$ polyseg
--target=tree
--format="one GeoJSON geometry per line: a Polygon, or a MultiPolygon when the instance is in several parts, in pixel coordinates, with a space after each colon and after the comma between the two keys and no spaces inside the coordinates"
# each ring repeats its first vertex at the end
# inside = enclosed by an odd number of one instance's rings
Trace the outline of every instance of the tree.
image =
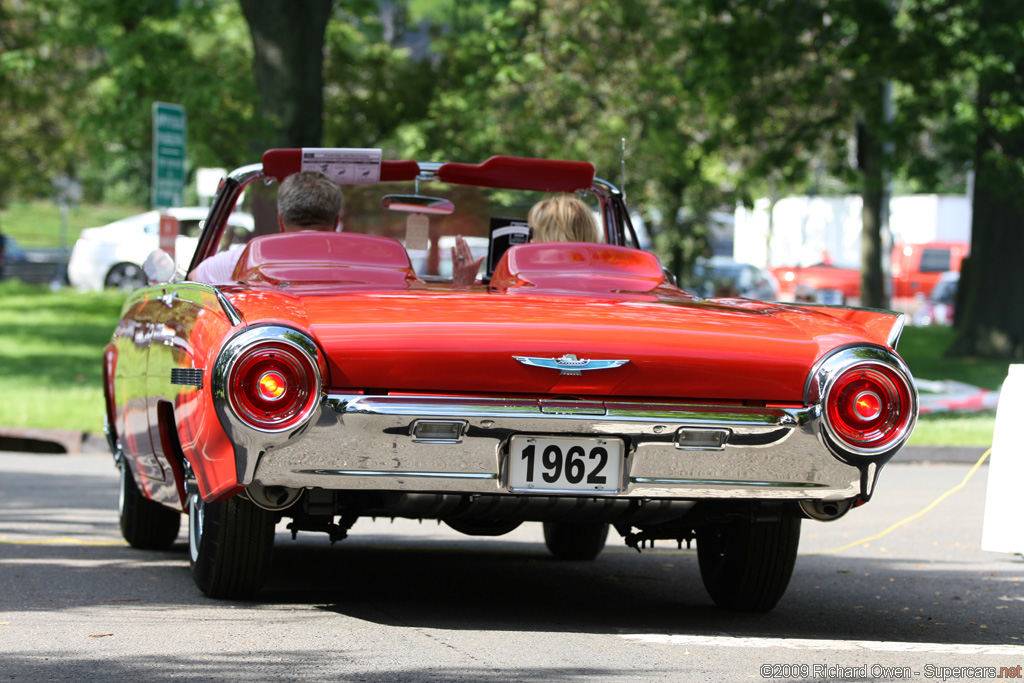
{"type": "Polygon", "coordinates": [[[156,1],[126,3],[115,0],[84,0],[72,4],[53,0],[38,0],[3,8],[0,23],[4,52],[0,60],[0,85],[3,89],[5,123],[1,134],[12,172],[4,188],[24,196],[46,196],[51,178],[65,173],[84,181],[87,199],[113,198],[145,204],[149,198],[152,144],[152,102],[157,100],[181,103],[189,113],[189,161],[196,165],[227,165],[238,161],[245,141],[252,138],[251,74],[243,26],[235,2],[172,3],[156,1]]]}
{"type": "Polygon", "coordinates": [[[977,0],[965,6],[963,19],[956,27],[963,32],[949,42],[951,50],[959,50],[959,65],[977,76],[973,113],[975,182],[974,186],[971,255],[963,274],[962,310],[958,310],[959,332],[949,352],[953,355],[971,355],[1018,359],[1024,358],[1024,318],[1019,313],[1024,307],[1024,270],[1020,266],[1020,255],[1024,253],[1024,206],[1024,6],[994,0],[977,0]]]}
{"type": "Polygon", "coordinates": [[[239,0],[252,36],[255,78],[260,116],[264,123],[259,135],[251,141],[249,148],[256,154],[273,147],[317,147],[321,144],[323,129],[323,61],[325,32],[332,8],[332,0],[239,0]]]}
{"type": "MultiPolygon", "coordinates": [[[[764,124],[756,132],[741,125],[750,121],[730,109],[740,88],[736,80],[720,81],[728,72],[715,40],[706,38],[707,10],[701,3],[647,2],[554,2],[519,0],[484,17],[481,30],[464,32],[440,42],[439,92],[425,124],[422,145],[464,158],[479,158],[500,149],[509,154],[591,159],[601,177],[619,182],[623,138],[627,143],[630,201],[660,228],[664,248],[676,270],[704,250],[707,212],[731,204],[737,194],[743,143],[769,133],[764,124]]],[[[741,44],[764,45],[761,36],[785,36],[790,34],[766,32],[741,44]]],[[[789,130],[783,142],[798,145],[802,134],[789,130]]],[[[786,127],[775,120],[771,135],[786,127]]],[[[771,79],[764,79],[762,91],[773,86],[771,79]]],[[[756,57],[744,66],[752,71],[756,57]]]]}
{"type": "Polygon", "coordinates": [[[422,22],[411,27],[405,4],[395,3],[379,8],[375,2],[349,0],[337,6],[328,25],[325,40],[324,89],[324,141],[328,146],[349,147],[386,147],[391,156],[401,156],[405,151],[399,149],[403,135],[415,136],[434,94],[434,67],[430,59],[428,26],[422,22]]]}

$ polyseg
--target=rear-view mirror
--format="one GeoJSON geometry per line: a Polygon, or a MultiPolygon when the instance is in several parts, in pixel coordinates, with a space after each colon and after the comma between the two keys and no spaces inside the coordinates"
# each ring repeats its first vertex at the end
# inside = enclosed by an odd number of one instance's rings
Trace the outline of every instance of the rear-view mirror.
{"type": "Polygon", "coordinates": [[[161,284],[170,282],[176,277],[176,265],[174,259],[165,251],[158,249],[150,253],[143,264],[143,270],[148,280],[152,284],[161,284]]]}
{"type": "Polygon", "coordinates": [[[449,199],[417,195],[387,195],[382,200],[382,207],[389,210],[413,213],[436,214],[448,215],[454,212],[454,205],[449,199]]]}

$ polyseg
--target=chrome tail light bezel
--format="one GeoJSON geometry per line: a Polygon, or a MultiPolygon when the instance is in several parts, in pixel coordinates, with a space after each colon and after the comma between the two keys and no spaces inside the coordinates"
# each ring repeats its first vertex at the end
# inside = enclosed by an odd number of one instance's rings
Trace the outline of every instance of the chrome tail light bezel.
{"type": "Polygon", "coordinates": [[[213,374],[213,394],[219,415],[233,425],[266,434],[290,433],[307,424],[318,408],[323,395],[324,360],[319,348],[309,335],[299,330],[279,325],[268,325],[246,329],[226,342],[215,363],[213,374]],[[260,420],[254,410],[252,401],[241,400],[237,394],[240,369],[244,370],[254,357],[272,350],[289,358],[284,362],[295,372],[301,371],[304,376],[298,390],[301,400],[286,413],[267,420],[260,420]]]}
{"type": "Polygon", "coordinates": [[[919,405],[917,389],[909,369],[900,357],[887,348],[870,345],[859,345],[839,348],[818,362],[808,378],[805,401],[809,404],[818,404],[821,416],[821,435],[826,445],[840,459],[853,463],[876,462],[883,463],[904,445],[913,431],[918,417],[919,405]],[[891,382],[899,397],[898,416],[892,420],[864,420],[870,425],[884,425],[884,434],[877,438],[865,438],[861,444],[847,435],[848,430],[837,424],[836,406],[837,394],[845,386],[843,380],[860,371],[867,375],[882,375],[884,380],[891,382]]]}

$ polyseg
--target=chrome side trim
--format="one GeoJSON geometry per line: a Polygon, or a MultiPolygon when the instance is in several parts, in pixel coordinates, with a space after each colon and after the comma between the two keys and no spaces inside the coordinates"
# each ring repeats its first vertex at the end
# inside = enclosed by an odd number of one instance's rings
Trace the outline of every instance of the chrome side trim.
{"type": "Polygon", "coordinates": [[[674,485],[691,484],[726,486],[782,487],[806,487],[810,488],[823,486],[821,484],[802,482],[768,481],[749,481],[714,479],[677,479],[655,478],[633,478],[632,482],[641,483],[674,484],[674,485]]]}
{"type": "Polygon", "coordinates": [[[215,293],[222,309],[233,327],[236,327],[242,324],[243,320],[242,316],[221,291],[215,288],[211,287],[215,293]]]}
{"type": "Polygon", "coordinates": [[[903,313],[899,313],[896,320],[889,332],[887,343],[891,348],[895,349],[897,346],[902,333],[906,324],[906,315],[903,313]]]}
{"type": "Polygon", "coordinates": [[[447,472],[386,471],[357,470],[294,470],[299,474],[307,474],[337,476],[378,477],[396,478],[455,479],[467,479],[488,480],[497,478],[496,474],[453,473],[447,472]]]}

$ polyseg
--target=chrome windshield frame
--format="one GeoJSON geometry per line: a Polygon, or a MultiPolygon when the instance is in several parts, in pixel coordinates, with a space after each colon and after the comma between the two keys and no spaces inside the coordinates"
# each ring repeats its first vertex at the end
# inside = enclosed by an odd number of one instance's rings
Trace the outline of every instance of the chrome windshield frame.
{"type": "MultiPolygon", "coordinates": [[[[240,167],[229,174],[221,183],[212,203],[211,208],[188,270],[189,273],[201,262],[214,254],[228,219],[244,189],[255,180],[263,179],[268,184],[276,181],[265,174],[262,162],[240,167]]],[[[593,194],[598,197],[605,229],[605,238],[609,244],[627,246],[627,236],[634,247],[639,248],[639,243],[624,202],[624,196],[618,188],[608,181],[595,177],[592,186],[579,192],[593,194]]],[[[416,162],[420,170],[415,180],[417,184],[436,180],[436,173],[446,162],[416,162]]]]}

